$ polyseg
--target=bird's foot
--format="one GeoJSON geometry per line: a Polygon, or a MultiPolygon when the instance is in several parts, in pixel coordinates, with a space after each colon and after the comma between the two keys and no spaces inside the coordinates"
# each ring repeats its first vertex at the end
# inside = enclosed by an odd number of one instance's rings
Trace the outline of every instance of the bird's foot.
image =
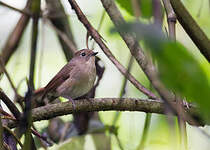
{"type": "Polygon", "coordinates": [[[72,102],[73,110],[74,112],[76,108],[76,106],[74,100],[70,97],[67,99],[72,102]]]}

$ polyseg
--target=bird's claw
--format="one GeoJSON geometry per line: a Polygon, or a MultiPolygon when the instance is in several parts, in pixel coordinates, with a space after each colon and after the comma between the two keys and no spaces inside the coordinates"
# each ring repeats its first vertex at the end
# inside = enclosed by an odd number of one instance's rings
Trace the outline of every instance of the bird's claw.
{"type": "Polygon", "coordinates": [[[76,108],[76,105],[73,99],[72,98],[68,98],[68,100],[72,102],[73,110],[74,112],[76,108]]]}

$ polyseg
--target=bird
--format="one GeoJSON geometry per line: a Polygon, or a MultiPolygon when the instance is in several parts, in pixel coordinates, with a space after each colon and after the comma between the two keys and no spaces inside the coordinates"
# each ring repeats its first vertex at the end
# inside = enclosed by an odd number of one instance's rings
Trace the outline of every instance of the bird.
{"type": "Polygon", "coordinates": [[[63,97],[67,99],[72,102],[73,106],[74,110],[75,109],[75,105],[74,100],[75,99],[84,95],[90,91],[94,85],[95,79],[96,79],[96,75],[95,56],[96,56],[98,52],[94,52],[93,50],[87,49],[84,49],[77,51],[72,59],[54,76],[46,86],[37,90],[35,90],[34,95],[40,95],[38,96],[42,98],[40,99],[39,97],[39,103],[40,101],[44,102],[45,97],[53,97],[53,99],[57,98],[58,97],[63,97]]]}

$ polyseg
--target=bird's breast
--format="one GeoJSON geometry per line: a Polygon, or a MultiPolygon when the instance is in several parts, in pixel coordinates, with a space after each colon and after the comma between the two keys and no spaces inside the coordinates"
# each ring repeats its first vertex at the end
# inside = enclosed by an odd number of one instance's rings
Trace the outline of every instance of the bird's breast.
{"type": "Polygon", "coordinates": [[[70,78],[65,81],[57,90],[60,94],[59,95],[64,97],[66,98],[70,97],[73,99],[74,99],[83,95],[84,95],[89,92],[94,85],[95,80],[96,76],[96,70],[95,66],[96,65],[92,66],[87,65],[87,67],[83,67],[79,68],[79,67],[75,70],[73,74],[70,75],[70,78]]]}

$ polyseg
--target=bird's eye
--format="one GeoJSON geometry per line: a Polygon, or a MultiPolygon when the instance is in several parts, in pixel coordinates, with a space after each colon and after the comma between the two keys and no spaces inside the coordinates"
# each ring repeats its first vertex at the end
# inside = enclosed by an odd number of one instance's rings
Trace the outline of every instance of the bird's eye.
{"type": "Polygon", "coordinates": [[[80,54],[82,55],[80,56],[85,56],[87,54],[84,52],[80,54]]]}

